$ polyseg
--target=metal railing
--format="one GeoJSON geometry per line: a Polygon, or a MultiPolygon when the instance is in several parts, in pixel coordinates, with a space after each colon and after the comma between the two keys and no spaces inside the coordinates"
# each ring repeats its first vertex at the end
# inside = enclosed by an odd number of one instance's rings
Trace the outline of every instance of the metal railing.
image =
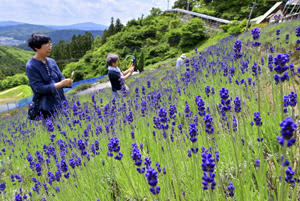
{"type": "MultiPolygon", "coordinates": [[[[32,101],[32,96],[30,96],[17,101],[12,102],[5,104],[0,105],[0,113],[7,112],[13,109],[19,108],[27,105],[31,103],[32,101]]],[[[86,83],[94,83],[101,79],[102,79],[108,75],[103,75],[98,77],[97,77],[79,81],[78,82],[74,82],[72,88],[64,88],[64,92],[68,92],[70,90],[75,88],[79,85],[86,83]]]]}

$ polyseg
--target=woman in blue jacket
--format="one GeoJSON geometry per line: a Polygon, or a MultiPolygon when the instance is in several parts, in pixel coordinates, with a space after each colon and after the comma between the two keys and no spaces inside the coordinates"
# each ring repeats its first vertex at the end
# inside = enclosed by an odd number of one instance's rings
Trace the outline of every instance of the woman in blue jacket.
{"type": "Polygon", "coordinates": [[[33,103],[30,107],[35,108],[31,110],[29,107],[29,118],[32,119],[42,118],[45,119],[51,116],[60,108],[62,104],[66,99],[63,90],[64,87],[72,87],[73,79],[65,79],[61,72],[56,63],[53,59],[49,58],[52,49],[52,45],[50,37],[42,34],[34,33],[28,40],[28,45],[35,51],[35,55],[27,62],[26,67],[26,73],[31,87],[33,92],[33,103]],[[35,110],[34,114],[32,114],[32,110],[35,110]]]}

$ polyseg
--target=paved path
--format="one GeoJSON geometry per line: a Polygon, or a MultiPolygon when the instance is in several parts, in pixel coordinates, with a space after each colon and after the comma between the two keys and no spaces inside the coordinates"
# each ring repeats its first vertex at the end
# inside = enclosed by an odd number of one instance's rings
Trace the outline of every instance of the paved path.
{"type": "MultiPolygon", "coordinates": [[[[92,85],[93,86],[85,90],[81,91],[80,91],[74,95],[76,96],[80,96],[88,94],[91,94],[99,90],[107,88],[111,88],[111,85],[109,81],[108,82],[100,83],[99,83],[92,85]]],[[[136,72],[135,72],[131,75],[133,76],[140,73],[136,72]]]]}
{"type": "Polygon", "coordinates": [[[79,92],[74,95],[76,96],[80,96],[88,94],[91,94],[99,90],[107,88],[111,88],[111,85],[109,81],[108,82],[100,83],[92,85],[93,86],[85,90],[81,91],[79,91],[79,92]]]}

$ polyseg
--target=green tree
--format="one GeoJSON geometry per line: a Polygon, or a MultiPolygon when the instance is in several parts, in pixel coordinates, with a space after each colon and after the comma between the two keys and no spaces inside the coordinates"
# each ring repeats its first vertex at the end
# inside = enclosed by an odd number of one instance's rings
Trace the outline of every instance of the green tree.
{"type": "Polygon", "coordinates": [[[152,8],[150,11],[150,15],[155,17],[161,15],[162,13],[161,9],[157,8],[152,8]]]}
{"type": "Polygon", "coordinates": [[[188,8],[188,10],[192,10],[195,6],[199,5],[199,0],[178,0],[174,2],[174,4],[173,8],[177,8],[186,9],[188,8]]]}
{"type": "Polygon", "coordinates": [[[94,38],[92,45],[92,49],[95,49],[100,47],[101,45],[101,40],[102,40],[100,36],[99,35],[95,37],[97,38],[94,38]]]}
{"type": "Polygon", "coordinates": [[[180,42],[182,33],[181,33],[179,29],[174,29],[167,33],[167,38],[168,42],[171,47],[176,47],[179,43],[180,42]]]}
{"type": "MultiPolygon", "coordinates": [[[[240,20],[248,17],[250,12],[250,11],[249,7],[253,5],[253,0],[230,0],[232,1],[224,0],[219,0],[217,1],[212,1],[206,5],[216,11],[216,16],[219,17],[231,20],[240,20]]],[[[253,16],[254,17],[256,17],[263,14],[275,4],[274,0],[273,2],[268,0],[257,0],[256,3],[260,5],[254,9],[253,16]]]]}
{"type": "Polygon", "coordinates": [[[123,27],[123,25],[118,17],[115,24],[115,33],[117,33],[121,31],[123,27]]]}
{"type": "Polygon", "coordinates": [[[145,57],[144,56],[144,51],[141,51],[140,55],[138,59],[137,66],[137,70],[138,68],[139,72],[143,72],[144,70],[145,57]]]}
{"type": "Polygon", "coordinates": [[[179,46],[185,50],[187,48],[191,48],[195,46],[202,40],[205,38],[204,26],[204,22],[201,19],[197,18],[193,18],[193,19],[188,22],[190,23],[185,24],[182,29],[182,35],[179,46]]]}
{"type": "Polygon", "coordinates": [[[108,38],[116,33],[116,31],[114,23],[114,19],[115,18],[111,17],[111,23],[108,29],[106,30],[104,30],[102,37],[102,44],[103,44],[107,41],[107,37],[108,38]]]}

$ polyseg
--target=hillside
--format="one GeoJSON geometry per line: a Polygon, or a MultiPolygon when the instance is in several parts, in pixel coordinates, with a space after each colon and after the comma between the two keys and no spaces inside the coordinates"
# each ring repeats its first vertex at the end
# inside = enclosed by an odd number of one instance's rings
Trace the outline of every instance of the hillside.
{"type": "Polygon", "coordinates": [[[0,27],[9,26],[23,24],[25,23],[13,21],[0,21],[0,27]]]}
{"type": "Polygon", "coordinates": [[[106,74],[107,73],[106,62],[105,63],[106,58],[109,53],[117,53],[120,57],[120,68],[126,68],[124,61],[124,59],[127,55],[132,54],[136,56],[138,61],[143,51],[145,62],[145,66],[156,63],[162,60],[175,57],[184,52],[194,48],[194,44],[201,43],[207,36],[205,32],[203,21],[197,18],[195,18],[188,23],[184,23],[177,15],[168,13],[162,14],[161,10],[153,9],[151,12],[152,14],[143,19],[133,20],[129,21],[125,27],[118,33],[109,37],[104,44],[101,43],[94,45],[94,49],[88,51],[82,59],[78,62],[68,64],[63,72],[67,76],[74,70],[78,76],[77,79],[84,79],[106,74]]]}
{"type": "Polygon", "coordinates": [[[38,32],[43,33],[53,31],[55,30],[44,26],[39,25],[25,24],[19,24],[17,25],[6,26],[0,27],[0,36],[6,37],[10,37],[21,41],[26,41],[32,33],[38,32]]]}
{"type": "Polygon", "coordinates": [[[26,62],[35,54],[31,51],[27,51],[19,49],[14,47],[4,46],[0,46],[0,80],[4,79],[7,76],[11,76],[17,73],[24,73],[25,71],[25,66],[26,62]]]}
{"type": "MultiPolygon", "coordinates": [[[[211,0],[189,0],[189,10],[192,10],[196,12],[230,20],[239,20],[248,19],[249,14],[251,9],[249,8],[253,5],[254,1],[252,0],[219,0],[215,1],[211,0]]],[[[276,0],[256,0],[257,5],[253,11],[252,18],[254,18],[265,13],[269,9],[276,3],[276,0]]],[[[178,8],[187,9],[187,0],[176,0],[172,8],[178,8]]]]}

